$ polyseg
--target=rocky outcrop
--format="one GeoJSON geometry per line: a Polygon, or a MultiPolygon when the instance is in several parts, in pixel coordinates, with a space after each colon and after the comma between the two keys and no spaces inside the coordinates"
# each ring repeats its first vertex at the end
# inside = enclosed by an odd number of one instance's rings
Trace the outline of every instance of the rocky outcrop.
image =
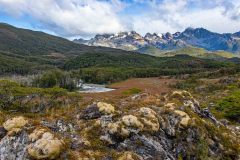
{"type": "Polygon", "coordinates": [[[134,115],[124,115],[122,118],[115,122],[109,123],[106,128],[108,133],[111,135],[120,137],[122,138],[127,137],[131,134],[134,133],[136,134],[143,131],[152,133],[153,132],[157,132],[159,129],[159,124],[158,119],[156,115],[156,112],[149,108],[143,107],[136,111],[134,115]]]}
{"type": "Polygon", "coordinates": [[[175,91],[164,96],[162,95],[150,96],[157,99],[146,104],[143,99],[150,95],[129,97],[122,100],[114,106],[103,102],[94,103],[83,109],[76,108],[76,115],[65,118],[59,117],[55,119],[49,117],[38,120],[33,120],[22,117],[15,117],[6,121],[0,129],[0,159],[7,160],[53,159],[75,159],[132,160],[159,160],[192,159],[220,159],[227,158],[237,160],[240,156],[239,127],[232,125],[231,127],[226,120],[218,121],[211,113],[209,109],[202,109],[199,102],[195,99],[193,95],[186,91],[175,91]],[[10,131],[15,134],[9,134],[10,131]]]}
{"type": "Polygon", "coordinates": [[[53,159],[57,158],[60,154],[62,149],[63,149],[63,141],[58,139],[55,135],[46,129],[44,128],[38,128],[34,130],[31,134],[28,134],[29,130],[34,126],[28,128],[24,128],[24,126],[29,125],[31,125],[26,118],[22,117],[15,117],[11,119],[10,119],[3,123],[3,126],[1,130],[2,134],[2,138],[0,142],[0,159],[3,160],[27,160],[32,158],[35,159],[53,159]]]}
{"type": "Polygon", "coordinates": [[[141,158],[150,160],[157,159],[176,159],[180,157],[183,158],[191,157],[191,159],[196,159],[198,156],[198,150],[203,150],[205,149],[209,151],[209,155],[204,155],[207,156],[219,157],[219,153],[225,150],[222,146],[220,140],[214,140],[214,143],[210,143],[206,140],[212,137],[206,134],[208,128],[215,128],[217,131],[218,125],[212,120],[216,118],[211,115],[209,111],[200,108],[199,102],[187,91],[174,91],[174,92],[164,97],[165,101],[162,107],[153,106],[149,107],[142,107],[138,109],[131,110],[120,117],[116,119],[105,120],[101,121],[101,125],[104,135],[101,136],[101,140],[120,151],[130,151],[136,154],[141,158]],[[191,154],[187,153],[191,150],[191,154]]]}

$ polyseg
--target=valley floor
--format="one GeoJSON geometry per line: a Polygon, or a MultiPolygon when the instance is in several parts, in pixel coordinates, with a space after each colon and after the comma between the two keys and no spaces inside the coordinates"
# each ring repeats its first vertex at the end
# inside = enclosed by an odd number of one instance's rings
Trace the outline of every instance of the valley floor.
{"type": "Polygon", "coordinates": [[[109,85],[107,87],[115,89],[115,90],[109,92],[99,93],[87,93],[81,94],[83,98],[88,99],[96,100],[113,99],[117,99],[141,92],[154,95],[157,94],[162,95],[160,94],[165,94],[169,92],[174,89],[170,86],[175,85],[178,80],[173,78],[167,77],[155,77],[151,78],[134,78],[130,79],[120,82],[109,85]]]}

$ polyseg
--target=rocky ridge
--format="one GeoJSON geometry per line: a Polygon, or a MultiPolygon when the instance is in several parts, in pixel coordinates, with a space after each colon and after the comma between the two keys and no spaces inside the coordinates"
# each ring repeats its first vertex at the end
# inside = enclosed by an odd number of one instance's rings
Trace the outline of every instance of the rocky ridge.
{"type": "Polygon", "coordinates": [[[0,129],[0,158],[5,160],[52,159],[98,159],[137,160],[149,160],[164,159],[168,160],[183,159],[221,159],[228,158],[236,160],[240,158],[240,132],[235,128],[229,127],[214,117],[208,109],[202,109],[198,101],[187,91],[175,91],[164,96],[143,94],[138,94],[124,99],[117,104],[113,105],[105,102],[97,102],[89,105],[81,109],[74,113],[75,117],[70,121],[59,119],[53,120],[43,119],[39,121],[20,116],[14,117],[5,121],[0,129]]]}

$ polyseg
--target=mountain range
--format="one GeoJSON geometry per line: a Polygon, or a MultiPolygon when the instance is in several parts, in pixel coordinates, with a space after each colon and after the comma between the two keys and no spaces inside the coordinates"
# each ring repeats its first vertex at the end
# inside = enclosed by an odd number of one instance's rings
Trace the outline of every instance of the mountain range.
{"type": "Polygon", "coordinates": [[[132,51],[133,50],[142,52],[146,47],[153,47],[158,50],[164,51],[175,50],[190,47],[194,47],[201,48],[205,49],[209,51],[217,51],[221,50],[233,53],[237,53],[240,52],[240,32],[232,33],[234,34],[228,33],[220,34],[209,31],[203,28],[188,28],[182,32],[177,32],[173,34],[169,33],[163,34],[152,33],[147,33],[144,37],[134,31],[128,32],[123,32],[116,34],[107,34],[97,35],[93,38],[89,40],[79,39],[75,39],[74,42],[91,46],[101,46],[115,48],[132,51]]]}

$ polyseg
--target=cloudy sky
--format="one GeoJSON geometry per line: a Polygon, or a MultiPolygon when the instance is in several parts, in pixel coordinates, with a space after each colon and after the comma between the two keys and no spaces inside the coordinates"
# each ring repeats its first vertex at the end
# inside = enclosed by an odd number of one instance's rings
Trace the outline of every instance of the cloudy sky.
{"type": "Polygon", "coordinates": [[[0,22],[8,23],[16,26],[35,30],[39,30],[68,38],[79,37],[89,38],[96,34],[109,33],[114,33],[122,31],[127,31],[134,30],[142,34],[149,32],[153,32],[160,33],[182,31],[187,27],[191,27],[195,28],[199,27],[203,27],[212,31],[221,33],[226,32],[235,32],[240,31],[240,0],[0,0],[0,22]]]}

